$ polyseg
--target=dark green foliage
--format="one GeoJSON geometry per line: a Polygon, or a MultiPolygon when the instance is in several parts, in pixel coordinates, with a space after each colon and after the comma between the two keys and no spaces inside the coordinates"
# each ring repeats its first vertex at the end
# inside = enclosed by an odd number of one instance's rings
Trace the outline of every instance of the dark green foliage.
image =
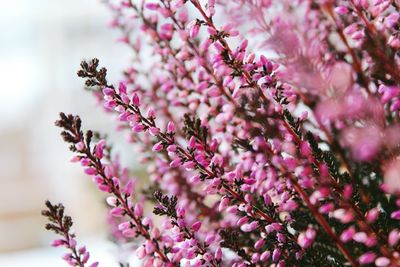
{"type": "Polygon", "coordinates": [[[183,130],[188,140],[191,136],[195,136],[198,143],[205,144],[207,144],[208,132],[208,131],[207,127],[201,125],[201,121],[199,118],[193,117],[189,114],[186,113],[184,116],[184,125],[183,130]]]}
{"type": "Polygon", "coordinates": [[[174,196],[169,197],[162,194],[161,191],[156,191],[154,194],[154,198],[158,201],[159,205],[160,206],[155,206],[153,212],[154,214],[162,216],[165,215],[176,219],[177,217],[176,208],[177,202],[177,198],[178,197],[174,196]]]}
{"type": "Polygon", "coordinates": [[[283,112],[283,114],[285,121],[287,121],[291,128],[298,137],[301,138],[302,134],[301,133],[301,124],[299,119],[295,119],[288,110],[285,109],[283,112]]]}
{"type": "Polygon", "coordinates": [[[67,232],[69,231],[73,224],[72,219],[71,217],[64,214],[65,207],[60,203],[55,205],[53,205],[48,199],[45,203],[47,209],[42,211],[41,214],[46,217],[51,222],[45,225],[46,230],[49,230],[54,232],[57,234],[63,235],[67,232]]]}
{"type": "MultiPolygon", "coordinates": [[[[229,229],[224,229],[219,232],[220,235],[223,241],[221,242],[221,246],[227,248],[228,248],[237,253],[240,257],[244,259],[250,263],[251,259],[244,249],[244,248],[253,246],[252,239],[248,236],[245,235],[249,235],[243,232],[233,228],[229,229]]],[[[252,266],[254,265],[249,265],[252,266]]]]}
{"type": "Polygon", "coordinates": [[[106,78],[107,74],[107,69],[103,67],[98,70],[99,60],[95,58],[89,61],[82,61],[80,67],[81,65],[81,69],[77,72],[78,77],[87,78],[84,84],[88,87],[103,86],[107,86],[107,82],[106,78]]]}

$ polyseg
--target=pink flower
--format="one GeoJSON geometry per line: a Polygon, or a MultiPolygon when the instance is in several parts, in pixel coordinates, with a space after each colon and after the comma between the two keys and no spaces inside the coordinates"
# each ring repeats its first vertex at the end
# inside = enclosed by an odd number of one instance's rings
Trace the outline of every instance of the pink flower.
{"type": "Polygon", "coordinates": [[[150,10],[156,10],[161,7],[159,5],[158,3],[146,3],[145,5],[145,9],[146,8],[150,10]]]}
{"type": "Polygon", "coordinates": [[[169,123],[168,121],[167,128],[167,132],[170,133],[174,133],[175,131],[175,125],[171,120],[169,123]]]}
{"type": "Polygon", "coordinates": [[[90,167],[89,168],[85,168],[84,171],[85,173],[89,175],[93,175],[97,174],[97,172],[96,168],[90,167]]]}
{"type": "Polygon", "coordinates": [[[243,232],[251,232],[258,228],[258,226],[259,226],[257,221],[254,221],[250,223],[243,224],[240,228],[243,232]]]}
{"type": "Polygon", "coordinates": [[[139,123],[135,123],[133,127],[132,128],[133,131],[139,133],[137,132],[142,132],[144,129],[145,128],[143,124],[139,123]]]}
{"type": "Polygon", "coordinates": [[[105,87],[107,88],[102,89],[104,90],[102,91],[105,96],[114,96],[115,92],[115,90],[111,88],[105,87]]]}
{"type": "Polygon", "coordinates": [[[134,215],[137,217],[142,217],[144,209],[143,206],[143,204],[139,202],[134,206],[134,215]]]}
{"type": "Polygon", "coordinates": [[[174,159],[170,164],[170,167],[177,167],[181,165],[182,163],[180,158],[178,158],[174,159]]]}
{"type": "Polygon", "coordinates": [[[220,202],[218,209],[220,212],[224,211],[228,206],[230,202],[230,199],[225,197],[226,198],[222,198],[222,200],[220,202]]]}
{"type": "Polygon", "coordinates": [[[349,11],[347,7],[343,6],[339,6],[335,8],[335,12],[339,14],[340,15],[344,15],[348,13],[349,11]]]}
{"type": "Polygon", "coordinates": [[[140,105],[140,101],[139,96],[135,93],[134,95],[133,93],[132,99],[132,103],[134,106],[138,106],[140,105]]]}
{"type": "Polygon", "coordinates": [[[366,265],[371,263],[375,261],[376,255],[372,252],[368,252],[364,254],[359,257],[359,261],[361,265],[366,265]]]}
{"type": "Polygon", "coordinates": [[[61,246],[65,244],[65,241],[61,239],[58,239],[54,240],[51,244],[51,246],[56,247],[57,247],[61,246]]]}
{"type": "Polygon", "coordinates": [[[196,20],[191,21],[188,25],[187,24],[189,30],[189,34],[190,38],[196,38],[199,32],[200,26],[198,25],[196,20]]]}
{"type": "Polygon", "coordinates": [[[397,245],[400,239],[400,231],[397,229],[392,230],[389,234],[388,241],[388,242],[392,247],[393,245],[393,247],[397,245]]]}
{"type": "Polygon", "coordinates": [[[384,267],[389,266],[390,262],[390,260],[388,258],[384,257],[380,257],[375,260],[375,265],[378,267],[384,267]]]}
{"type": "Polygon", "coordinates": [[[161,24],[160,32],[160,36],[162,39],[169,40],[171,39],[174,31],[174,26],[170,23],[166,23],[162,25],[161,24]]]}
{"type": "Polygon", "coordinates": [[[199,231],[200,228],[202,224],[200,221],[195,222],[192,226],[192,230],[196,232],[199,231]]]}
{"type": "Polygon", "coordinates": [[[164,146],[163,147],[163,142],[161,141],[157,143],[153,146],[152,150],[157,152],[162,150],[164,146]]]}
{"type": "Polygon", "coordinates": [[[116,217],[122,217],[124,213],[124,209],[121,207],[116,207],[112,209],[111,208],[110,214],[116,217]]]}
{"type": "Polygon", "coordinates": [[[347,228],[349,229],[344,230],[340,236],[340,238],[343,242],[347,242],[353,239],[354,236],[356,232],[355,228],[353,226],[351,227],[347,228]]]}
{"type": "Polygon", "coordinates": [[[144,246],[140,246],[136,251],[136,254],[139,259],[143,259],[146,255],[146,252],[144,246]]]}
{"type": "Polygon", "coordinates": [[[400,160],[394,160],[388,164],[383,168],[385,168],[384,177],[384,182],[387,187],[387,191],[391,193],[400,192],[400,184],[399,180],[400,174],[400,160]]]}
{"type": "Polygon", "coordinates": [[[264,245],[265,244],[265,240],[264,239],[260,239],[255,243],[254,247],[256,250],[260,250],[264,245]]]}

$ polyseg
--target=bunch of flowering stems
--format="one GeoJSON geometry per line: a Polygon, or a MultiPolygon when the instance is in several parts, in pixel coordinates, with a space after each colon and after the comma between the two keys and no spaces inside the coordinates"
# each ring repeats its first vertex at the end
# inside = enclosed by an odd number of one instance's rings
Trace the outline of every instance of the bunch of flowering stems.
{"type": "MultiPolygon", "coordinates": [[[[118,244],[134,244],[134,252],[145,266],[392,266],[400,266],[400,61],[400,3],[396,0],[219,0],[161,0],[125,1],[104,1],[114,15],[111,26],[121,30],[122,36],[117,40],[131,47],[134,57],[117,85],[108,82],[106,69],[100,67],[97,58],[82,62],[77,75],[85,79],[86,86],[106,112],[116,114],[118,129],[127,133],[127,141],[140,152],[141,162],[147,167],[148,181],[146,188],[140,188],[126,167],[121,167],[117,155],[111,152],[111,147],[100,134],[82,130],[79,116],[61,114],[56,124],[63,129],[62,135],[74,154],[73,161],[81,164],[98,189],[106,193],[109,212],[110,231],[118,244]],[[145,211],[144,205],[153,205],[153,215],[145,211]]],[[[88,257],[84,249],[76,250],[73,236],[69,232],[70,218],[63,224],[61,206],[48,205],[49,211],[43,212],[55,225],[48,227],[63,237],[56,243],[67,247],[72,253],[64,257],[71,266],[85,266],[88,257]]]]}

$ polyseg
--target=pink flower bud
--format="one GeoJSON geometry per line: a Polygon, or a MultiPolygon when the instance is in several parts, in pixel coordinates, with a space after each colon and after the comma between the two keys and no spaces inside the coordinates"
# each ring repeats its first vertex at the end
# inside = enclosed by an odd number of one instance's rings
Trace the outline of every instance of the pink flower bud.
{"type": "Polygon", "coordinates": [[[177,212],[177,216],[180,217],[184,217],[185,215],[185,209],[182,207],[178,207],[176,211],[177,212]]]}
{"type": "Polygon", "coordinates": [[[193,223],[192,228],[192,230],[196,232],[199,231],[200,227],[201,228],[202,223],[200,221],[196,221],[198,222],[193,223]]]}
{"type": "Polygon", "coordinates": [[[118,230],[123,231],[131,227],[131,223],[128,221],[124,222],[123,222],[118,225],[118,230]]]}
{"type": "Polygon", "coordinates": [[[107,197],[106,201],[108,205],[115,207],[117,202],[117,199],[115,197],[111,196],[110,196],[108,197],[107,197]]]}
{"type": "Polygon", "coordinates": [[[380,257],[375,260],[375,265],[378,267],[384,267],[389,266],[390,262],[390,259],[389,259],[385,257],[380,257]]]}
{"type": "Polygon", "coordinates": [[[188,161],[184,163],[183,166],[185,169],[189,171],[190,170],[194,170],[194,169],[196,165],[196,163],[192,161],[188,161]]]}
{"type": "Polygon", "coordinates": [[[150,135],[155,136],[156,136],[160,133],[160,129],[156,127],[150,127],[149,130],[150,135]]]}
{"type": "Polygon", "coordinates": [[[247,216],[243,216],[245,217],[242,217],[238,220],[236,224],[237,226],[241,226],[249,221],[249,218],[247,216]]]}
{"type": "Polygon", "coordinates": [[[136,236],[136,232],[135,230],[131,228],[128,228],[122,231],[122,235],[126,237],[134,237],[136,236]]]}
{"type": "Polygon", "coordinates": [[[298,243],[300,247],[305,248],[309,247],[311,244],[310,240],[307,238],[306,237],[304,233],[300,233],[298,237],[297,243],[298,243]]]}
{"type": "Polygon", "coordinates": [[[356,231],[354,227],[353,226],[351,227],[347,228],[349,229],[344,230],[340,236],[340,239],[344,242],[346,243],[347,242],[353,239],[354,234],[355,236],[356,231]]]}
{"type": "Polygon", "coordinates": [[[170,145],[167,147],[167,151],[172,153],[175,152],[176,152],[176,147],[177,149],[176,145],[170,145]]]}
{"type": "Polygon", "coordinates": [[[193,21],[188,24],[189,34],[190,38],[192,38],[192,39],[197,37],[200,29],[200,26],[198,25],[196,20],[193,21]]]}
{"type": "Polygon", "coordinates": [[[119,85],[118,89],[120,94],[126,94],[127,92],[127,90],[126,83],[121,81],[119,84],[119,85]]]}
{"type": "Polygon", "coordinates": [[[366,220],[371,223],[375,221],[378,217],[380,215],[380,211],[376,208],[374,208],[368,211],[366,216],[366,220]]]}
{"type": "Polygon", "coordinates": [[[115,100],[108,100],[110,101],[106,101],[104,104],[104,107],[107,109],[111,109],[117,106],[117,104],[115,100]]]}
{"type": "Polygon", "coordinates": [[[205,239],[205,243],[208,245],[212,244],[215,240],[216,238],[217,237],[213,234],[208,234],[205,239]]]}
{"type": "Polygon", "coordinates": [[[224,211],[228,206],[230,202],[230,199],[226,197],[224,197],[224,199],[223,197],[221,201],[220,201],[218,209],[220,213],[221,212],[224,211]]]}
{"type": "Polygon", "coordinates": [[[76,147],[77,151],[83,151],[85,147],[84,143],[82,142],[77,142],[79,143],[75,144],[75,149],[76,147]]]}
{"type": "Polygon", "coordinates": [[[216,97],[221,96],[221,94],[220,90],[217,86],[213,85],[214,86],[211,86],[207,93],[208,96],[211,97],[216,97]]]}
{"type": "Polygon", "coordinates": [[[136,204],[134,208],[134,215],[137,217],[141,217],[143,214],[143,204],[140,202],[136,203],[136,204]]]}
{"type": "Polygon", "coordinates": [[[349,199],[351,197],[353,190],[352,185],[348,184],[346,186],[345,184],[343,191],[343,195],[345,199],[349,199]]]}
{"type": "Polygon", "coordinates": [[[109,193],[110,191],[111,193],[111,189],[110,186],[109,186],[105,184],[99,184],[98,187],[101,191],[109,193]]]}
{"type": "Polygon", "coordinates": [[[181,165],[182,163],[180,158],[177,158],[170,163],[170,167],[177,167],[181,165]]]}
{"type": "Polygon", "coordinates": [[[243,232],[251,232],[258,228],[258,222],[256,221],[255,221],[251,222],[252,223],[242,225],[240,228],[243,232]]]}
{"type": "Polygon", "coordinates": [[[359,243],[365,243],[368,237],[366,233],[364,232],[357,232],[359,233],[355,233],[353,237],[353,241],[354,240],[359,243]]]}
{"type": "Polygon", "coordinates": [[[139,96],[135,93],[132,98],[132,103],[134,106],[138,106],[140,105],[140,101],[139,96]]]}
{"type": "Polygon", "coordinates": [[[269,252],[271,251],[266,251],[262,253],[260,257],[260,260],[264,262],[269,259],[271,253],[269,252]]]}
{"type": "Polygon", "coordinates": [[[215,255],[214,256],[216,260],[220,261],[222,257],[222,251],[221,247],[218,247],[215,252],[215,255]]]}
{"type": "Polygon", "coordinates": [[[129,180],[127,184],[125,186],[124,193],[130,196],[132,193],[134,188],[134,184],[133,180],[129,180]]]}
{"type": "Polygon", "coordinates": [[[163,266],[163,260],[162,260],[159,258],[154,258],[153,265],[153,267],[159,267],[163,266]]]}
{"type": "Polygon", "coordinates": [[[157,152],[162,150],[163,148],[163,142],[161,141],[157,143],[153,146],[152,150],[157,152]]]}
{"type": "Polygon", "coordinates": [[[362,31],[357,31],[355,32],[351,35],[352,40],[353,39],[356,40],[360,40],[364,38],[364,32],[362,31]]]}
{"type": "Polygon", "coordinates": [[[161,235],[160,229],[156,227],[154,227],[151,231],[151,233],[153,237],[154,238],[158,239],[161,235]]]}
{"type": "Polygon", "coordinates": [[[339,6],[334,9],[336,13],[338,13],[340,15],[344,15],[348,13],[349,11],[347,7],[343,6],[339,6]]]}
{"type": "Polygon", "coordinates": [[[279,260],[281,253],[279,249],[277,248],[273,250],[272,257],[272,261],[276,262],[277,261],[279,260]]]}
{"type": "Polygon", "coordinates": [[[115,207],[117,208],[114,208],[110,210],[110,214],[115,217],[122,217],[124,213],[124,212],[123,208],[119,207],[115,207]]]}
{"type": "Polygon", "coordinates": [[[160,28],[160,35],[161,39],[166,40],[170,40],[172,38],[174,30],[174,28],[173,24],[169,23],[164,23],[166,24],[162,24],[160,28]]]}
{"type": "Polygon", "coordinates": [[[137,133],[142,132],[144,129],[144,125],[140,123],[135,123],[133,127],[132,128],[133,131],[137,133]]]}
{"type": "Polygon", "coordinates": [[[84,254],[82,261],[83,259],[83,263],[87,263],[87,261],[88,261],[90,257],[90,254],[87,250],[84,254]]]}
{"type": "Polygon", "coordinates": [[[136,251],[136,254],[138,258],[139,259],[141,260],[142,259],[146,256],[146,252],[144,246],[140,246],[136,251]]]}
{"type": "Polygon", "coordinates": [[[97,174],[97,172],[96,168],[90,167],[89,168],[85,168],[84,171],[85,173],[89,175],[93,175],[97,174]]]}
{"type": "Polygon", "coordinates": [[[175,131],[175,124],[171,121],[169,121],[167,125],[167,132],[170,133],[174,133],[175,131]]]}
{"type": "Polygon", "coordinates": [[[65,244],[65,241],[61,239],[58,239],[54,240],[51,244],[51,246],[56,247],[60,246],[65,244]]]}
{"type": "Polygon", "coordinates": [[[145,8],[151,10],[156,10],[160,8],[158,7],[160,7],[158,3],[146,3],[145,6],[145,8]]]}
{"type": "Polygon", "coordinates": [[[198,184],[196,183],[200,182],[200,175],[198,174],[196,175],[195,175],[190,178],[190,182],[194,184],[198,184]]]}
{"type": "Polygon", "coordinates": [[[115,90],[111,88],[105,87],[107,88],[105,88],[102,90],[103,94],[107,96],[111,96],[115,95],[115,90]]]}
{"type": "Polygon", "coordinates": [[[368,252],[363,254],[359,257],[359,261],[361,265],[366,265],[371,263],[375,261],[376,255],[372,252],[368,252]]]}
{"type": "Polygon", "coordinates": [[[263,238],[259,239],[255,244],[254,247],[256,250],[260,250],[264,245],[265,244],[265,240],[263,238]]]}
{"type": "Polygon", "coordinates": [[[400,220],[400,210],[396,211],[392,213],[391,214],[391,218],[396,220],[400,220]]]}
{"type": "Polygon", "coordinates": [[[319,212],[323,214],[326,214],[334,210],[334,208],[335,208],[333,203],[328,203],[323,205],[319,208],[319,212]]]}
{"type": "Polygon", "coordinates": [[[189,140],[188,147],[191,149],[195,148],[196,143],[196,139],[195,136],[191,136],[191,138],[189,140]]]}
{"type": "Polygon", "coordinates": [[[350,35],[357,31],[357,26],[358,28],[357,24],[352,24],[348,26],[344,29],[344,31],[343,32],[348,35],[350,35]]]}
{"type": "Polygon", "coordinates": [[[388,242],[392,247],[393,245],[393,247],[397,245],[400,239],[400,231],[397,229],[392,230],[389,234],[388,238],[388,242]]]}
{"type": "Polygon", "coordinates": [[[106,141],[103,139],[101,140],[96,144],[94,153],[95,155],[98,159],[102,159],[104,154],[104,150],[106,146],[106,141]]]}

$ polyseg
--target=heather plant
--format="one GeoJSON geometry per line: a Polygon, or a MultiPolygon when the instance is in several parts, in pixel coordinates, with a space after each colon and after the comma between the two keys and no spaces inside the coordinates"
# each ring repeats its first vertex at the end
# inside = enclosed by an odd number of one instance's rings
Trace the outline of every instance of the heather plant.
{"type": "MultiPolygon", "coordinates": [[[[99,59],[83,61],[77,76],[84,78],[86,87],[106,112],[115,114],[117,129],[127,133],[127,141],[140,152],[140,162],[146,167],[148,178],[145,187],[140,186],[127,167],[121,166],[118,157],[102,134],[83,130],[79,116],[61,114],[56,123],[74,155],[72,162],[79,162],[99,190],[104,192],[109,209],[110,233],[117,244],[133,244],[132,252],[147,266],[400,266],[400,86],[399,57],[400,3],[396,0],[233,0],[207,1],[191,0],[125,1],[104,1],[114,15],[111,26],[122,31],[120,41],[132,49],[133,57],[120,82],[112,83],[107,80],[107,70],[99,65],[99,59]],[[143,207],[153,206],[152,214],[143,207]]],[[[71,266],[87,266],[88,255],[85,249],[75,250],[75,237],[69,234],[70,217],[63,224],[63,206],[47,204],[48,210],[43,214],[60,225],[46,227],[63,236],[54,243],[73,251],[64,257],[71,266]]],[[[120,262],[120,266],[128,266],[129,262],[120,262]]]]}

